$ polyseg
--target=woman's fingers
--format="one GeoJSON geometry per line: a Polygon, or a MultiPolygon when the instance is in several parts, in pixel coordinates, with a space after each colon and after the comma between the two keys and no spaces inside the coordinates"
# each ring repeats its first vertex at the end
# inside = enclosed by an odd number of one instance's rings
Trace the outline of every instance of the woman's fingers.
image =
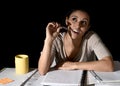
{"type": "Polygon", "coordinates": [[[47,36],[48,37],[53,39],[56,38],[60,31],[61,27],[60,28],[61,25],[59,23],[55,22],[49,22],[46,28],[46,32],[47,36]]]}

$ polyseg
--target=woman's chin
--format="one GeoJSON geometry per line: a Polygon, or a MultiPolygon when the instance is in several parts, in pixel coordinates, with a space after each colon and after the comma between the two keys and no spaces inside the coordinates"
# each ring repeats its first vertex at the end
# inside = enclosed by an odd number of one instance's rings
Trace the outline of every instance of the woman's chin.
{"type": "Polygon", "coordinates": [[[72,35],[71,38],[74,39],[78,39],[78,35],[72,35]]]}

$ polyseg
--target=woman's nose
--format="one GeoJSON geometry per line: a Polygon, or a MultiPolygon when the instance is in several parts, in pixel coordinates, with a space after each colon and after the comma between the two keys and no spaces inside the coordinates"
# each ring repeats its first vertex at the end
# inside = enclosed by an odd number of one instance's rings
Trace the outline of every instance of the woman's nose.
{"type": "Polygon", "coordinates": [[[76,28],[80,28],[82,26],[80,22],[77,22],[76,24],[76,28]]]}

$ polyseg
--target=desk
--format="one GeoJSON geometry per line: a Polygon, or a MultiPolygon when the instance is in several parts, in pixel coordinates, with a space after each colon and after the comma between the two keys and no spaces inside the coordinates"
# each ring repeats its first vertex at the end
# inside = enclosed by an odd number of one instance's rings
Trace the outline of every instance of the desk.
{"type": "MultiPolygon", "coordinates": [[[[14,81],[9,83],[5,85],[1,85],[0,83],[0,86],[44,86],[39,84],[39,85],[34,84],[37,82],[38,84],[38,82],[41,83],[42,81],[45,77],[46,76],[41,76],[38,72],[37,68],[31,69],[31,71],[29,73],[21,75],[16,75],[15,72],[15,68],[7,68],[3,69],[0,73],[0,78],[7,77],[13,79],[14,81]],[[39,82],[38,80],[39,78],[39,82]]],[[[91,76],[88,72],[88,78],[87,76],[88,82],[86,82],[90,84],[87,86],[120,86],[120,83],[104,83],[104,85],[100,83],[96,83],[95,79],[91,77],[91,76]]],[[[120,66],[117,65],[120,65],[120,62],[116,61],[115,62],[116,66],[115,64],[115,70],[120,70],[120,66]]]]}
{"type": "MultiPolygon", "coordinates": [[[[120,83],[97,83],[93,77],[92,78],[90,73],[88,73],[88,80],[87,81],[89,82],[86,82],[90,84],[87,86],[120,86],[120,83]]],[[[37,81],[39,77],[39,83],[41,83],[45,76],[40,76],[38,72],[36,72],[36,74],[24,85],[27,86],[36,86],[35,82],[36,83],[37,82],[38,84],[38,81],[37,81]]],[[[115,65],[115,71],[116,71],[120,70],[120,62],[118,61],[114,61],[115,65]]],[[[42,86],[44,85],[40,85],[38,86],[42,86]]]]}
{"type": "Polygon", "coordinates": [[[25,81],[28,81],[31,77],[32,76],[37,72],[37,69],[35,69],[31,68],[29,72],[25,74],[19,75],[18,76],[15,72],[15,68],[5,68],[1,70],[0,73],[0,78],[9,78],[13,80],[14,80],[14,81],[4,85],[0,84],[0,86],[25,86],[23,85],[27,82],[25,81]]]}

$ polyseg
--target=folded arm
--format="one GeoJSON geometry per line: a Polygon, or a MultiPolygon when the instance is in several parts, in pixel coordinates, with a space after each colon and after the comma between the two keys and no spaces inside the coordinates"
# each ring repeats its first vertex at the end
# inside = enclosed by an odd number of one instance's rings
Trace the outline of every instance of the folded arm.
{"type": "Polygon", "coordinates": [[[111,57],[105,57],[102,59],[97,61],[83,62],[64,62],[60,67],[59,65],[58,69],[65,69],[69,70],[74,69],[89,70],[101,71],[106,72],[110,72],[114,70],[114,66],[113,61],[111,57]]]}

